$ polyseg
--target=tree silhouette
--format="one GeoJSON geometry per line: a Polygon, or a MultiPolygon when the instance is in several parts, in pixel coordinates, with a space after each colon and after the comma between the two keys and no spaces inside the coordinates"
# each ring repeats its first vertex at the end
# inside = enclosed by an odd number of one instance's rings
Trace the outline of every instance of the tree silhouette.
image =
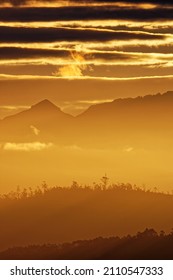
{"type": "Polygon", "coordinates": [[[109,180],[109,177],[108,179],[106,172],[105,175],[100,179],[102,183],[102,186],[103,190],[107,189],[108,184],[109,180]]]}

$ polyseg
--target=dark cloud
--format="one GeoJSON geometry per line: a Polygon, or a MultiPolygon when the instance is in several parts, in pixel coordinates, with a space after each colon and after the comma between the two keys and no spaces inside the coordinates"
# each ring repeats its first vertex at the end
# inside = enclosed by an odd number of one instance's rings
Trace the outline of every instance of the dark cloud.
{"type": "Polygon", "coordinates": [[[85,6],[83,7],[70,7],[48,8],[0,8],[0,21],[7,22],[25,22],[56,21],[63,20],[67,21],[82,20],[104,20],[119,19],[139,21],[144,21],[167,20],[172,20],[173,8],[166,9],[162,8],[150,9],[140,9],[126,8],[104,7],[93,7],[85,6]]]}
{"type": "Polygon", "coordinates": [[[152,53],[172,54],[173,46],[172,44],[153,45],[137,44],[133,44],[133,43],[131,44],[118,46],[114,47],[116,46],[111,47],[113,46],[107,47],[109,46],[101,47],[95,47],[95,50],[98,51],[106,52],[117,51],[130,52],[137,53],[141,53],[141,52],[145,54],[150,53],[154,54],[152,53]]]}
{"type": "MultiPolygon", "coordinates": [[[[98,31],[100,29],[104,30],[103,29],[111,31],[120,31],[141,32],[145,32],[153,34],[163,34],[161,35],[168,34],[173,34],[173,27],[168,23],[163,26],[158,24],[158,26],[154,26],[151,29],[152,25],[149,29],[148,24],[141,25],[143,24],[136,25],[130,26],[132,25],[126,25],[122,24],[116,25],[115,26],[107,24],[104,21],[104,26],[100,25],[98,21],[97,27],[98,31]]],[[[63,24],[64,29],[65,28],[79,28],[81,27],[80,22],[77,22],[73,24],[70,24],[68,21],[66,24],[63,24]]],[[[93,28],[92,23],[87,23],[87,24],[86,28],[91,29],[93,28]]]]}
{"type": "Polygon", "coordinates": [[[164,45],[158,45],[160,46],[154,45],[150,46],[144,45],[129,45],[118,47],[120,48],[116,47],[117,51],[134,52],[140,53],[138,52],[147,53],[158,53],[167,54],[171,54],[173,49],[173,45],[166,44],[164,45]]]}
{"type": "MultiPolygon", "coordinates": [[[[91,54],[93,55],[91,57],[96,60],[98,59],[99,60],[108,61],[111,60],[109,61],[113,60],[111,61],[115,60],[113,61],[118,60],[127,60],[136,58],[135,55],[131,55],[127,54],[109,52],[109,53],[105,51],[105,52],[102,53],[98,52],[99,53],[95,52],[91,54]]],[[[87,59],[87,56],[86,57],[87,59]]]]}
{"type": "Polygon", "coordinates": [[[69,51],[63,50],[42,49],[28,48],[9,47],[0,47],[0,58],[1,60],[12,59],[20,59],[29,58],[33,58],[48,57],[46,58],[53,57],[61,57],[63,58],[69,55],[69,51]]]}
{"type": "Polygon", "coordinates": [[[165,38],[164,36],[157,34],[158,35],[151,34],[139,33],[122,31],[114,32],[103,31],[91,30],[86,29],[84,30],[75,29],[53,28],[26,28],[20,27],[22,28],[12,27],[0,27],[0,43],[23,43],[46,42],[56,42],[65,41],[74,42],[72,41],[79,42],[77,41],[86,42],[94,42],[102,41],[102,42],[114,40],[131,40],[135,39],[140,40],[155,40],[159,39],[160,40],[165,38]]]}
{"type": "MultiPolygon", "coordinates": [[[[72,56],[71,55],[70,51],[66,50],[46,49],[23,48],[15,47],[0,47],[0,59],[2,60],[19,59],[40,58],[48,58],[52,57],[57,58],[69,58],[72,56]]],[[[92,56],[91,54],[86,54],[84,55],[86,60],[90,60],[90,61],[99,59],[107,61],[110,60],[117,60],[122,59],[120,60],[134,59],[135,57],[136,56],[126,54],[109,52],[108,54],[106,51],[101,53],[99,52],[92,52],[92,56]]]]}
{"type": "MultiPolygon", "coordinates": [[[[120,3],[124,3],[141,4],[146,3],[157,4],[164,5],[173,4],[172,1],[173,0],[84,0],[80,1],[80,2],[88,4],[89,3],[113,3],[111,4],[120,3]]],[[[74,1],[72,0],[69,2],[76,2],[78,1],[74,1]]]]}
{"type": "Polygon", "coordinates": [[[11,4],[13,6],[19,6],[24,4],[29,1],[25,0],[1,0],[0,3],[1,4],[11,4]]]}
{"type": "MultiPolygon", "coordinates": [[[[172,4],[172,0],[80,0],[80,3],[88,4],[97,3],[97,4],[102,3],[104,4],[109,3],[115,4],[116,3],[126,3],[137,4],[150,3],[162,5],[170,5],[172,4]]],[[[30,0],[1,0],[0,3],[1,4],[10,4],[14,6],[19,6],[25,4],[29,4],[30,0]]],[[[69,2],[79,4],[79,0],[68,0],[65,2],[71,3],[69,2]]],[[[58,0],[45,0],[41,2],[58,2],[58,0]]],[[[41,1],[42,0],[35,0],[36,3],[41,1]]]]}

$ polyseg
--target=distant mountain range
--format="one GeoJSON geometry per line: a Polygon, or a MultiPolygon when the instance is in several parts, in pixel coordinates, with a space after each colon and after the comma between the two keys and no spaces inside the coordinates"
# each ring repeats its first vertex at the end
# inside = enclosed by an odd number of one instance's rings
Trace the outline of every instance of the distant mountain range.
{"type": "Polygon", "coordinates": [[[173,132],[173,90],[163,94],[149,95],[142,97],[133,98],[117,99],[112,102],[104,103],[91,106],[84,112],[76,117],[67,114],[48,100],[44,100],[34,105],[29,109],[14,115],[7,117],[0,121],[0,142],[14,141],[21,142],[44,141],[50,141],[61,145],[80,145],[89,147],[94,146],[103,147],[106,145],[114,146],[135,145],[140,146],[140,142],[143,145],[159,145],[168,142],[172,142],[173,132]]]}

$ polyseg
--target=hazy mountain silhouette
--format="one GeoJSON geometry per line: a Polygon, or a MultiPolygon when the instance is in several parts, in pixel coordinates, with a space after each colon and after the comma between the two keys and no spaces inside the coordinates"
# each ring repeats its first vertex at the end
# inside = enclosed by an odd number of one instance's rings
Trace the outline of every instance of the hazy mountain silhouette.
{"type": "Polygon", "coordinates": [[[87,109],[84,113],[81,114],[77,117],[81,117],[98,116],[105,117],[105,115],[111,116],[113,115],[117,115],[121,113],[123,114],[126,112],[133,114],[130,116],[133,116],[134,114],[138,114],[142,116],[148,116],[145,114],[143,115],[141,110],[147,110],[147,112],[152,114],[158,110],[164,111],[166,109],[171,109],[173,105],[173,91],[169,91],[163,94],[157,93],[159,94],[153,95],[139,96],[135,98],[126,98],[122,99],[122,98],[114,100],[113,102],[109,102],[93,105],[87,109]]]}
{"type": "Polygon", "coordinates": [[[134,146],[154,146],[157,142],[157,146],[171,144],[170,139],[173,135],[173,92],[171,91],[164,94],[149,95],[142,97],[133,98],[117,99],[112,102],[94,105],[81,114],[76,117],[73,117],[63,112],[56,106],[48,100],[44,100],[33,106],[29,109],[15,115],[7,117],[0,122],[1,141],[6,141],[17,140],[21,142],[37,140],[52,141],[63,144],[91,146],[99,146],[104,147],[106,144],[110,146],[123,146],[127,145],[134,146]]]}
{"type": "Polygon", "coordinates": [[[32,113],[35,110],[45,111],[46,110],[47,112],[51,112],[51,114],[54,110],[55,113],[61,112],[60,108],[58,107],[47,99],[45,99],[40,102],[36,104],[31,107],[32,113]]]}
{"type": "Polygon", "coordinates": [[[172,131],[173,129],[173,92],[168,92],[164,94],[148,95],[143,97],[119,99],[115,100],[112,102],[94,105],[77,117],[78,128],[82,134],[91,135],[92,133],[92,138],[84,138],[84,146],[95,142],[102,147],[106,144],[108,146],[121,147],[128,146],[133,147],[148,148],[153,146],[156,147],[172,145],[170,140],[173,135],[172,131]]]}
{"type": "Polygon", "coordinates": [[[105,123],[109,125],[108,119],[111,123],[111,125],[115,124],[121,126],[138,126],[145,125],[145,120],[150,120],[147,126],[154,124],[153,121],[160,121],[162,117],[165,121],[170,119],[167,117],[173,118],[173,113],[172,109],[173,105],[173,92],[168,92],[164,94],[149,95],[142,97],[140,96],[135,98],[131,98],[117,99],[112,102],[103,103],[101,104],[93,105],[83,113],[77,117],[82,120],[88,121],[90,118],[96,122],[100,122],[105,123]]]}
{"type": "Polygon", "coordinates": [[[62,141],[61,137],[65,134],[66,130],[71,124],[73,117],[61,111],[62,110],[48,100],[46,99],[34,105],[29,109],[21,112],[17,114],[4,118],[0,123],[0,131],[2,131],[1,136],[1,140],[7,141],[12,140],[17,140],[21,142],[26,141],[44,140],[50,141],[54,140],[58,137],[62,141]],[[63,134],[61,133],[63,129],[63,134]]]}

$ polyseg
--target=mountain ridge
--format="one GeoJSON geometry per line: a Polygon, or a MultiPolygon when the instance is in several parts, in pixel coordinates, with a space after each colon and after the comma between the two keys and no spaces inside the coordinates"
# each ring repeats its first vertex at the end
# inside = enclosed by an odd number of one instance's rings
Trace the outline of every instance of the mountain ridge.
{"type": "Polygon", "coordinates": [[[159,93],[152,95],[139,96],[135,97],[120,98],[116,99],[111,102],[106,102],[98,104],[95,104],[91,106],[86,110],[77,116],[78,117],[83,116],[88,113],[92,111],[96,110],[100,108],[103,109],[107,107],[108,108],[120,106],[122,105],[127,106],[137,105],[141,104],[146,105],[146,103],[149,103],[151,106],[153,102],[157,103],[160,101],[167,101],[167,99],[172,99],[172,103],[173,101],[173,91],[168,91],[164,93],[163,94],[159,93]]]}
{"type": "Polygon", "coordinates": [[[113,106],[118,106],[124,104],[128,105],[136,103],[140,103],[156,101],[160,101],[161,98],[163,100],[161,101],[171,98],[173,102],[173,91],[168,91],[164,93],[159,93],[151,95],[139,96],[135,97],[117,98],[110,102],[105,102],[92,105],[89,107],[84,111],[75,117],[63,111],[63,110],[48,99],[44,99],[34,104],[28,109],[22,111],[18,113],[11,115],[5,117],[0,120],[1,121],[8,119],[15,116],[20,115],[24,112],[27,112],[31,110],[40,110],[57,111],[74,118],[78,118],[83,115],[96,108],[103,108],[105,105],[106,107],[113,106]]]}
{"type": "Polygon", "coordinates": [[[48,99],[45,99],[41,100],[41,101],[37,103],[32,105],[31,108],[32,109],[39,109],[37,108],[41,109],[39,108],[43,109],[47,109],[58,110],[56,109],[60,110],[61,109],[49,100],[48,99]]]}
{"type": "Polygon", "coordinates": [[[57,114],[55,113],[61,114],[63,115],[72,117],[72,116],[64,112],[57,106],[53,103],[47,99],[44,99],[37,103],[32,105],[31,106],[30,108],[22,111],[18,113],[8,116],[1,120],[2,121],[12,119],[15,117],[16,117],[30,113],[45,113],[47,111],[48,113],[52,113],[57,114]]]}
{"type": "Polygon", "coordinates": [[[109,147],[132,147],[134,146],[142,148],[144,144],[147,147],[158,145],[170,145],[173,134],[173,90],[163,94],[149,95],[143,97],[139,96],[135,98],[116,99],[115,101],[90,106],[88,109],[78,116],[74,117],[65,113],[57,106],[47,99],[45,99],[31,106],[31,108],[14,115],[7,117],[0,122],[0,141],[3,142],[15,141],[22,142],[42,141],[51,142],[63,145],[86,147],[98,147],[102,148],[106,146],[109,147]],[[35,129],[40,132],[35,134],[35,129]]]}

